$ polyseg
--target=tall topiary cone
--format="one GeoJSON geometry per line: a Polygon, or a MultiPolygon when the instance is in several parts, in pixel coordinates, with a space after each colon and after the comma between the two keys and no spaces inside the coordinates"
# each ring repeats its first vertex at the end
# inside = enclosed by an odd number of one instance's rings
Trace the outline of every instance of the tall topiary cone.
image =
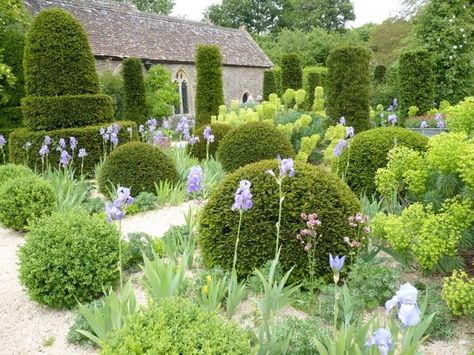
{"type": "Polygon", "coordinates": [[[142,63],[140,59],[136,58],[128,58],[123,61],[122,75],[123,79],[125,92],[125,117],[130,120],[137,122],[137,124],[144,124],[147,118],[147,114],[145,92],[145,87],[142,63]]]}
{"type": "Polygon", "coordinates": [[[87,125],[112,120],[113,116],[113,109],[111,97],[99,94],[99,81],[95,66],[95,62],[87,36],[81,24],[74,17],[64,10],[56,8],[50,8],[41,11],[36,17],[28,34],[25,45],[24,66],[25,85],[27,97],[22,104],[26,123],[29,128],[35,130],[62,128],[87,125]]]}
{"type": "Polygon", "coordinates": [[[215,45],[200,45],[197,50],[196,57],[197,82],[196,99],[196,121],[198,127],[211,123],[211,116],[219,114],[219,106],[224,104],[223,83],[222,56],[219,47],[215,45]]]}

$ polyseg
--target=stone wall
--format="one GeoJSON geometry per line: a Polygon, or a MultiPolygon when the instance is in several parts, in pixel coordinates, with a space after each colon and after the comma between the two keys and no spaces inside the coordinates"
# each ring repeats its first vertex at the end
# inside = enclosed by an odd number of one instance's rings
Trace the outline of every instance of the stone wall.
{"type": "MultiPolygon", "coordinates": [[[[226,105],[230,104],[231,100],[237,100],[241,101],[245,93],[255,101],[258,96],[262,95],[263,89],[263,75],[265,68],[240,67],[234,66],[224,66],[223,76],[224,84],[224,97],[226,105]]],[[[190,109],[190,114],[194,115],[195,110],[194,103],[194,99],[196,91],[196,70],[194,64],[176,64],[164,63],[163,65],[170,70],[173,80],[179,71],[184,72],[190,85],[188,86],[190,99],[189,105],[190,109]]],[[[122,64],[120,60],[112,60],[96,59],[96,69],[100,72],[107,68],[111,69],[114,73],[118,73],[121,69],[122,64]]]]}

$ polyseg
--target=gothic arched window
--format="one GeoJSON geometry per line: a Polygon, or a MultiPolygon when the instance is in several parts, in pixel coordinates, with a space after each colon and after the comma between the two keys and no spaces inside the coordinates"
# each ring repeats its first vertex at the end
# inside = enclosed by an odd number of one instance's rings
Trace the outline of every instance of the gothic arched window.
{"type": "Polygon", "coordinates": [[[189,79],[186,73],[183,69],[179,69],[174,76],[174,81],[177,85],[177,88],[180,98],[179,104],[175,108],[175,114],[186,114],[190,113],[190,99],[192,99],[190,92],[191,87],[189,79]]]}

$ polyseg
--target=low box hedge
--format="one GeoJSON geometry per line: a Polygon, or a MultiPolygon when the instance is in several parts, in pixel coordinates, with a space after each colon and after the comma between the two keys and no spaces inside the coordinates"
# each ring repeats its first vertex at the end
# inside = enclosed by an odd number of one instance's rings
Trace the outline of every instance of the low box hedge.
{"type": "Polygon", "coordinates": [[[0,108],[0,129],[11,129],[21,127],[23,126],[22,114],[22,110],[20,106],[15,107],[8,107],[0,108]]]}
{"type": "Polygon", "coordinates": [[[25,97],[22,101],[22,107],[25,126],[32,130],[51,130],[75,127],[82,127],[112,121],[114,117],[113,102],[111,97],[107,95],[97,94],[86,94],[82,95],[70,95],[51,97],[31,96],[25,97]]]}
{"type": "MultiPolygon", "coordinates": [[[[8,139],[9,151],[9,162],[17,164],[25,164],[27,160],[27,155],[26,151],[23,147],[26,142],[31,142],[31,146],[28,152],[28,166],[36,170],[41,170],[41,159],[38,152],[42,145],[46,135],[53,139],[48,159],[51,165],[58,165],[60,156],[59,152],[55,149],[60,138],[65,138],[68,144],[71,136],[76,138],[78,142],[77,149],[85,148],[87,152],[88,156],[84,158],[84,174],[91,176],[94,172],[95,164],[99,162],[104,153],[102,136],[98,133],[101,127],[105,128],[111,124],[106,122],[105,124],[75,128],[71,128],[48,131],[31,131],[26,128],[15,130],[10,134],[8,139]]],[[[131,140],[135,141],[138,140],[138,132],[136,123],[131,121],[116,121],[121,127],[119,134],[119,144],[127,143],[131,140]],[[128,127],[132,127],[133,131],[131,139],[127,129],[128,127]]],[[[81,160],[75,156],[73,163],[75,169],[78,173],[81,168],[81,160]]],[[[109,150],[110,144],[109,142],[106,149],[109,150]]],[[[68,152],[70,152],[69,145],[68,152]]]]}

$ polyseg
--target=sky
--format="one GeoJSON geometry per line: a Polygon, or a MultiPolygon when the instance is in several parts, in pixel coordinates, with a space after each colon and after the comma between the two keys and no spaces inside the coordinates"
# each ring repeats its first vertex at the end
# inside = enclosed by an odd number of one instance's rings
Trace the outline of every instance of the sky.
{"type": "MultiPolygon", "coordinates": [[[[355,21],[349,25],[356,27],[369,22],[379,23],[393,14],[399,9],[401,0],[353,0],[356,17],[356,21],[355,21]]],[[[172,13],[173,16],[177,16],[184,17],[191,20],[201,20],[204,9],[211,4],[217,4],[222,1],[217,0],[175,0],[175,7],[172,13]]]]}

